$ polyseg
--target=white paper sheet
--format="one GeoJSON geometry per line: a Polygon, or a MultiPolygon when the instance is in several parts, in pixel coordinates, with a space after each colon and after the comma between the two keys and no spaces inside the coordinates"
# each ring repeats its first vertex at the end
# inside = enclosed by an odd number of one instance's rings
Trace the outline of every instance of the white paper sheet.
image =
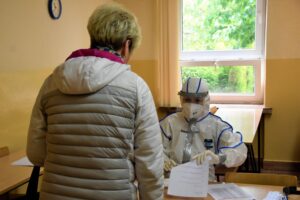
{"type": "Polygon", "coordinates": [[[255,200],[255,198],[250,194],[246,192],[241,188],[235,184],[231,183],[225,184],[225,183],[223,184],[212,184],[208,186],[208,193],[216,200],[255,200]]]}
{"type": "Polygon", "coordinates": [[[33,166],[33,164],[29,161],[27,157],[26,156],[24,157],[20,158],[22,159],[17,160],[12,163],[11,164],[11,165],[20,166],[33,166]]]}
{"type": "Polygon", "coordinates": [[[262,200],[287,200],[287,199],[284,195],[279,192],[275,191],[270,191],[272,192],[268,192],[267,196],[262,200]]]}
{"type": "Polygon", "coordinates": [[[202,165],[197,166],[195,161],[193,159],[193,161],[180,165],[176,167],[172,168],[169,180],[168,189],[168,194],[171,195],[185,197],[206,197],[207,195],[208,183],[208,175],[209,171],[208,162],[206,162],[202,165]]]}

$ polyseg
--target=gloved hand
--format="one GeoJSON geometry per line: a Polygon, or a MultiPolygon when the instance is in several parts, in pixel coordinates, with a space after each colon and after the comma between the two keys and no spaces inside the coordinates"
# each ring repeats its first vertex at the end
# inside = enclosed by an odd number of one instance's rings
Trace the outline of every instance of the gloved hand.
{"type": "Polygon", "coordinates": [[[207,160],[209,161],[209,164],[219,164],[220,162],[219,156],[214,153],[213,152],[209,150],[205,150],[205,151],[201,153],[194,156],[193,157],[193,158],[191,159],[196,160],[197,165],[201,165],[202,164],[207,160]]]}
{"type": "Polygon", "coordinates": [[[170,170],[177,165],[175,161],[171,159],[170,159],[164,162],[164,170],[168,172],[168,171],[172,171],[170,170]]]}

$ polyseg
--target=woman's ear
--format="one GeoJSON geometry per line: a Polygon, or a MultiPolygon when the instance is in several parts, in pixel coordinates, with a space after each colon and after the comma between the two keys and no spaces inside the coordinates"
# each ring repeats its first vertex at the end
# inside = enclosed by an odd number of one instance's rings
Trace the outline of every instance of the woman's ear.
{"type": "Polygon", "coordinates": [[[123,58],[125,63],[127,64],[130,58],[130,50],[131,40],[127,39],[125,42],[121,52],[121,54],[123,58]]]}

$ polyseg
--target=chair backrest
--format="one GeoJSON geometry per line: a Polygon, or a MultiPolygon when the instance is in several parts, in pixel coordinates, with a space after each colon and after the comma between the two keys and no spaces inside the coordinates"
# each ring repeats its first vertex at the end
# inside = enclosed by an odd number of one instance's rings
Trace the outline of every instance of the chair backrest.
{"type": "Polygon", "coordinates": [[[0,157],[5,157],[3,156],[9,155],[9,150],[7,146],[3,146],[5,147],[0,147],[0,157]]]}
{"type": "Polygon", "coordinates": [[[277,174],[257,173],[245,173],[233,172],[229,172],[225,174],[225,182],[243,183],[252,184],[268,185],[283,186],[297,186],[298,183],[297,176],[291,175],[281,174],[277,174]]]}

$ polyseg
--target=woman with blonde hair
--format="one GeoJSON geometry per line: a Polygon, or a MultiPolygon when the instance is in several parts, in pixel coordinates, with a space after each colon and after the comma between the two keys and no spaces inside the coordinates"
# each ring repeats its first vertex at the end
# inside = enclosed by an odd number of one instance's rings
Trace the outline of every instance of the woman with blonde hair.
{"type": "Polygon", "coordinates": [[[138,199],[163,199],[163,151],[158,118],[151,93],[146,83],[137,75],[130,71],[130,67],[127,63],[133,50],[139,45],[141,37],[140,29],[135,16],[124,8],[116,4],[107,4],[96,9],[89,19],[88,27],[91,43],[91,48],[74,51],[45,81],[38,95],[32,113],[27,142],[27,155],[30,161],[35,165],[44,167],[44,176],[41,189],[40,200],[74,200],[84,199],[95,200],[108,199],[133,200],[138,199]]]}

